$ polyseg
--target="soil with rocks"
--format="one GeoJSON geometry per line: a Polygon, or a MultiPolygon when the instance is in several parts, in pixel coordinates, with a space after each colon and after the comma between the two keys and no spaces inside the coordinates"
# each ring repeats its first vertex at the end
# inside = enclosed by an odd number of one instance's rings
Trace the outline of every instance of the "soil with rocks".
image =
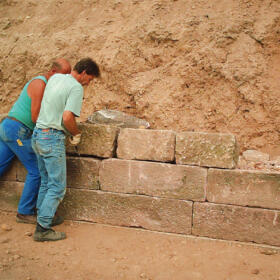
{"type": "Polygon", "coordinates": [[[98,224],[80,223],[67,221],[55,229],[67,232],[67,239],[54,242],[35,242],[32,237],[35,225],[15,223],[15,213],[0,212],[0,280],[7,280],[91,280],[170,280],[260,280],[280,280],[280,248],[243,243],[223,241],[200,238],[135,229],[116,227],[98,224]]]}
{"type": "Polygon", "coordinates": [[[198,131],[232,133],[237,137],[242,151],[252,149],[268,153],[272,156],[280,156],[279,140],[280,108],[279,94],[280,88],[279,70],[280,54],[280,4],[279,0],[214,0],[210,1],[200,0],[82,0],[78,1],[64,0],[0,0],[0,103],[0,113],[6,113],[16,99],[25,82],[36,74],[45,71],[54,57],[66,57],[73,65],[80,59],[86,56],[94,58],[101,66],[102,78],[91,85],[86,90],[81,120],[85,120],[92,113],[105,108],[118,110],[146,120],[156,129],[170,129],[176,131],[198,131]]]}

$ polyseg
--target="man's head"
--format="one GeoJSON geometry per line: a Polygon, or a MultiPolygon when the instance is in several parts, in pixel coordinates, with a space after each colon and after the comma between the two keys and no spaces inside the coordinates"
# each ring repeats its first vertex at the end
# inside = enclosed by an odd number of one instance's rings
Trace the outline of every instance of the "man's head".
{"type": "Polygon", "coordinates": [[[52,63],[51,70],[50,69],[51,75],[52,75],[56,73],[67,74],[71,73],[71,66],[69,62],[65,59],[61,58],[58,58],[52,63]]]}
{"type": "Polygon", "coordinates": [[[99,67],[96,62],[95,62],[90,58],[85,58],[81,60],[75,65],[73,70],[76,72],[76,78],[80,84],[81,83],[83,85],[88,85],[93,78],[97,78],[100,76],[100,72],[99,67]]]}

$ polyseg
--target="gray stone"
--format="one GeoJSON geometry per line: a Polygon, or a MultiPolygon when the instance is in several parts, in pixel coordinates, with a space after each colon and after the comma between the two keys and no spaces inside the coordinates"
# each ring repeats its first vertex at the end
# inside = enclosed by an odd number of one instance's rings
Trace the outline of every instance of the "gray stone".
{"type": "Polygon", "coordinates": [[[280,246],[280,211],[255,208],[217,204],[196,202],[194,204],[193,223],[192,234],[199,236],[202,236],[220,239],[241,241],[246,242],[252,242],[278,246],[280,246]]]}
{"type": "Polygon", "coordinates": [[[79,154],[84,155],[88,155],[105,158],[113,157],[116,147],[116,141],[119,129],[117,127],[105,125],[96,125],[92,124],[80,123],[78,126],[82,134],[81,141],[79,145],[75,147],[71,146],[66,139],[66,147],[67,153],[79,155],[79,154]]]}
{"type": "Polygon", "coordinates": [[[121,226],[136,227],[159,231],[168,232],[190,234],[192,221],[192,202],[170,199],[157,198],[135,195],[116,194],[112,193],[90,190],[73,189],[69,188],[59,210],[62,215],[67,219],[80,220],[108,224],[121,226]]]}
{"type": "Polygon", "coordinates": [[[180,164],[184,164],[204,166],[210,167],[231,168],[229,169],[235,168],[238,160],[239,153],[236,140],[234,136],[229,134],[213,133],[184,132],[183,132],[177,133],[176,142],[176,163],[180,164]]]}
{"type": "Polygon", "coordinates": [[[280,209],[280,173],[272,173],[257,171],[231,170],[226,170],[210,169],[208,173],[207,194],[207,200],[210,202],[230,204],[245,206],[261,207],[265,208],[280,209]]]}
{"type": "Polygon", "coordinates": [[[121,129],[118,139],[117,156],[119,158],[128,159],[147,160],[165,162],[171,162],[174,160],[175,152],[175,134],[173,131],[163,130],[156,130],[136,129],[132,129],[128,128],[126,129],[121,129]]]}
{"type": "Polygon", "coordinates": [[[100,181],[101,189],[106,191],[139,194],[144,194],[153,196],[191,200],[198,201],[205,201],[206,180],[207,172],[204,168],[188,166],[169,164],[150,162],[113,159],[110,159],[102,161],[100,169],[100,181]]]}

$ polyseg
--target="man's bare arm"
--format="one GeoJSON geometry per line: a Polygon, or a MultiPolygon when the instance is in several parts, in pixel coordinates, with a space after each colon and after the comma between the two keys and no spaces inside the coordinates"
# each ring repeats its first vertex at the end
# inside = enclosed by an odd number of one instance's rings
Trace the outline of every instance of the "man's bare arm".
{"type": "Polygon", "coordinates": [[[65,127],[73,136],[79,134],[80,134],[80,132],[77,126],[76,120],[75,119],[75,115],[70,111],[64,111],[63,116],[63,122],[65,127]]]}
{"type": "Polygon", "coordinates": [[[31,116],[32,122],[36,123],[40,110],[42,98],[43,98],[44,90],[46,85],[44,81],[39,79],[34,79],[29,85],[27,89],[28,94],[31,99],[31,116]]]}

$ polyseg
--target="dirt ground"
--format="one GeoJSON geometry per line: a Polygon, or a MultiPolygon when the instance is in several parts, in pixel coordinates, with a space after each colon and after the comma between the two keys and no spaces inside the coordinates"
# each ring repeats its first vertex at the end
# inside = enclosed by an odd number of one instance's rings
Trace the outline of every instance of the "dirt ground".
{"type": "Polygon", "coordinates": [[[37,243],[33,241],[31,234],[35,231],[33,225],[15,223],[15,213],[0,212],[0,280],[7,280],[100,280],[132,280],[136,279],[143,280],[231,280],[280,280],[280,252],[279,248],[234,242],[229,242],[162,233],[129,228],[125,228],[96,224],[80,223],[67,221],[55,229],[67,232],[68,239],[62,241],[37,243]]]}

